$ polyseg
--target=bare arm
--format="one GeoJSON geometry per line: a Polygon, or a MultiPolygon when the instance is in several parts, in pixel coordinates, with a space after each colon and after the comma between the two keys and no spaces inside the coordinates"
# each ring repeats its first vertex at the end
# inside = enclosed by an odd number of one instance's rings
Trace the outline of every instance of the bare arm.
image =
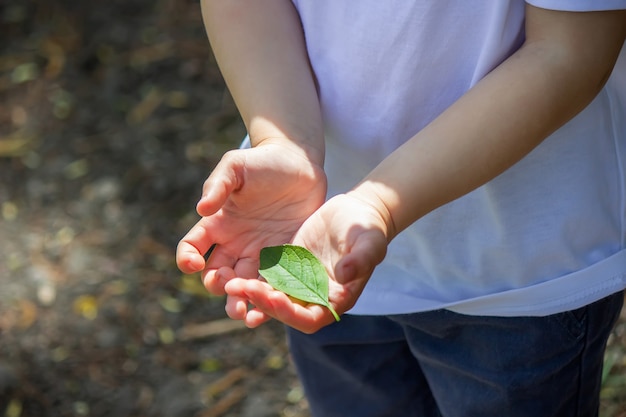
{"type": "MultiPolygon", "coordinates": [[[[326,178],[323,171],[324,147],[320,110],[312,72],[309,65],[300,20],[290,0],[202,0],[202,11],[208,35],[220,68],[242,116],[254,147],[226,152],[203,185],[203,193],[196,210],[202,217],[179,242],[176,259],[180,269],[187,273],[200,272],[206,289],[215,294],[224,294],[224,286],[231,278],[238,277],[257,279],[258,275],[259,253],[261,248],[290,241],[301,225],[324,201],[326,193],[326,178]],[[211,254],[205,262],[205,255],[212,246],[211,254]]],[[[231,317],[240,318],[247,308],[246,301],[229,295],[226,308],[231,317]]]]}
{"type": "Polygon", "coordinates": [[[610,74],[626,35],[626,11],[584,13],[558,12],[527,6],[526,30],[527,39],[520,49],[435,120],[382,162],[370,175],[349,194],[373,205],[386,221],[389,239],[428,212],[467,193],[503,172],[527,154],[547,137],[588,105],[601,89],[610,74]]]}
{"type": "Polygon", "coordinates": [[[314,162],[321,166],[324,156],[323,132],[317,94],[307,55],[300,21],[292,2],[288,0],[243,1],[239,0],[202,0],[203,18],[211,45],[226,82],[234,98],[254,146],[265,141],[296,145],[314,162]]]}

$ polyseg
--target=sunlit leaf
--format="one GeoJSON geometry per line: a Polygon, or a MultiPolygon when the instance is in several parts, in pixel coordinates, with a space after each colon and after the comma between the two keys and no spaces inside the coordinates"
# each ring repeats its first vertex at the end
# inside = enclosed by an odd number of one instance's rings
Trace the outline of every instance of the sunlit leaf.
{"type": "Polygon", "coordinates": [[[260,254],[260,274],[272,287],[292,297],[311,303],[323,305],[329,309],[338,322],[340,318],[328,300],[328,286],[329,278],[323,265],[310,251],[303,247],[292,245],[283,245],[263,248],[260,254]]]}

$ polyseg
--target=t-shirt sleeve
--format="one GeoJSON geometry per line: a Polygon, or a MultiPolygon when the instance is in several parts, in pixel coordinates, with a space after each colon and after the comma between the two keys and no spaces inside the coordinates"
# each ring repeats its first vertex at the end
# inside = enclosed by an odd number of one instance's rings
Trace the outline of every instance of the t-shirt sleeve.
{"type": "Polygon", "coordinates": [[[590,11],[613,10],[626,9],[626,0],[526,0],[527,3],[540,8],[565,11],[590,11]]]}

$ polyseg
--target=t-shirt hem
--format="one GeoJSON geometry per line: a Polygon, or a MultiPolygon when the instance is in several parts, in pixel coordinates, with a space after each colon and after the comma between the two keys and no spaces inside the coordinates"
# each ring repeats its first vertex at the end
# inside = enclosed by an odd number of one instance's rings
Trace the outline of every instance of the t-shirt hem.
{"type": "Polygon", "coordinates": [[[386,300],[370,298],[359,302],[348,314],[363,315],[385,315],[408,314],[440,309],[446,309],[462,314],[470,315],[511,317],[516,316],[545,316],[579,308],[622,290],[626,289],[626,250],[621,250],[613,255],[584,269],[547,281],[527,287],[500,292],[452,302],[420,299],[406,294],[390,294],[386,300]],[[391,297],[394,302],[389,303],[391,297]]]}

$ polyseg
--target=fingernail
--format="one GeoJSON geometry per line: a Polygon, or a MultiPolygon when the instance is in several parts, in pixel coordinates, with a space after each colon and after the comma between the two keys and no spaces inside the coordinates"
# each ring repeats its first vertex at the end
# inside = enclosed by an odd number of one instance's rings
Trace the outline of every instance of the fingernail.
{"type": "Polygon", "coordinates": [[[197,208],[201,205],[206,201],[208,200],[208,196],[207,195],[203,195],[198,201],[196,205],[197,208]]]}
{"type": "Polygon", "coordinates": [[[212,193],[211,189],[210,191],[209,189],[207,192],[203,193],[199,201],[200,202],[206,201],[210,199],[211,199],[212,193]]]}

